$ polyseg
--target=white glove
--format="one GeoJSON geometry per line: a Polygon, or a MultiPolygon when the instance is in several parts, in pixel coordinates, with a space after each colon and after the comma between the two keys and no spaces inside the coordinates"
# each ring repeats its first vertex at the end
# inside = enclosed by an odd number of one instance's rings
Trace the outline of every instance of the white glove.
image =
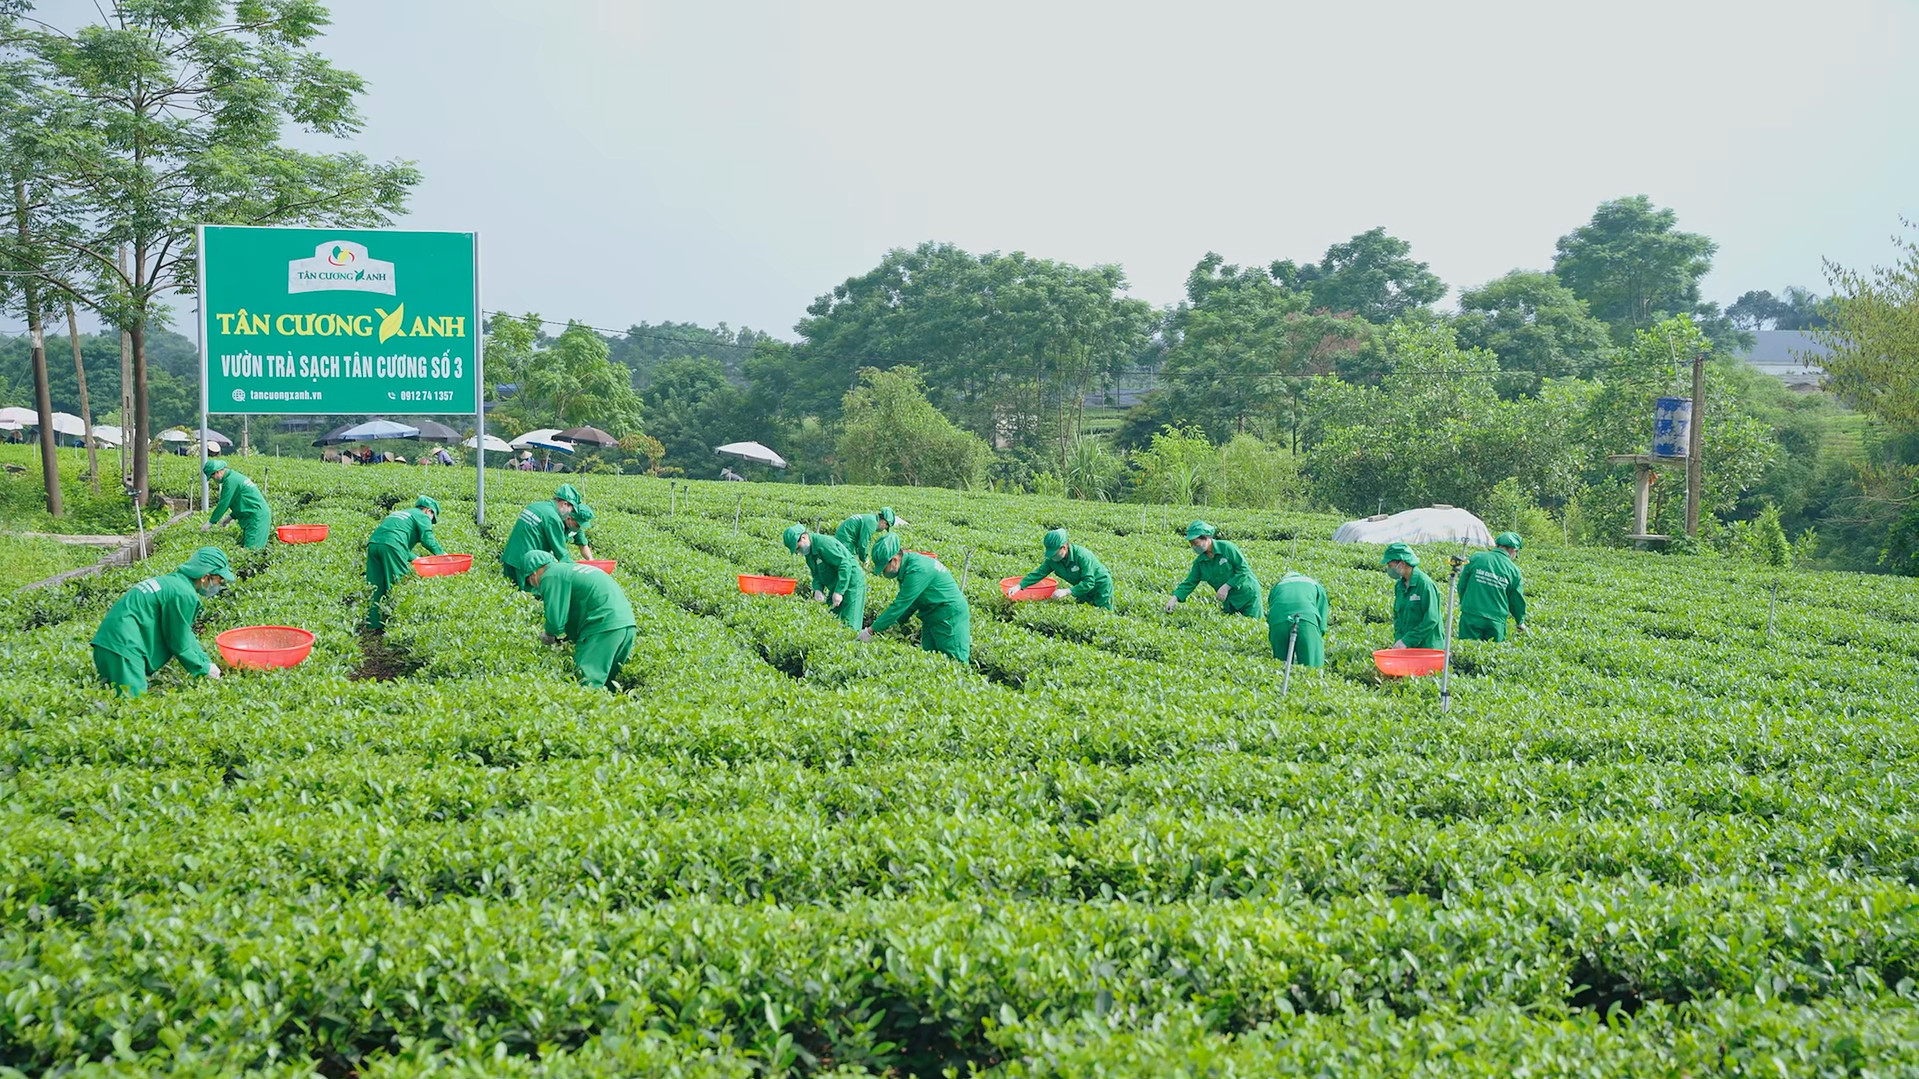
{"type": "Polygon", "coordinates": [[[1394,649],[1403,649],[1407,647],[1403,640],[1396,640],[1391,647],[1394,649]]]}
{"type": "Polygon", "coordinates": [[[843,601],[843,594],[836,592],[831,595],[829,606],[834,609],[840,607],[843,601]]]}
{"type": "Polygon", "coordinates": [[[812,598],[814,602],[825,602],[826,597],[824,592],[821,590],[815,589],[812,594],[812,598]]]}
{"type": "Polygon", "coordinates": [[[203,533],[209,532],[212,526],[211,519],[201,525],[200,531],[203,533]]]}
{"type": "Polygon", "coordinates": [[[1174,611],[1178,606],[1180,601],[1176,598],[1169,599],[1165,607],[1165,611],[1170,612],[1174,611]]]}
{"type": "Polygon", "coordinates": [[[873,636],[872,628],[868,627],[862,629],[859,633],[857,639],[863,643],[870,642],[873,636]]]}
{"type": "Polygon", "coordinates": [[[1527,626],[1523,624],[1518,624],[1515,629],[1515,632],[1519,634],[1525,634],[1529,632],[1527,626]]]}
{"type": "Polygon", "coordinates": [[[1230,585],[1222,585],[1217,588],[1216,593],[1217,598],[1222,602],[1226,600],[1230,591],[1230,585]]]}
{"type": "Polygon", "coordinates": [[[1073,594],[1071,588],[1060,587],[1055,589],[1051,597],[1054,600],[1068,600],[1072,598],[1073,594]]]}
{"type": "Polygon", "coordinates": [[[210,662],[207,677],[216,680],[220,679],[222,675],[221,669],[217,665],[210,662]]]}

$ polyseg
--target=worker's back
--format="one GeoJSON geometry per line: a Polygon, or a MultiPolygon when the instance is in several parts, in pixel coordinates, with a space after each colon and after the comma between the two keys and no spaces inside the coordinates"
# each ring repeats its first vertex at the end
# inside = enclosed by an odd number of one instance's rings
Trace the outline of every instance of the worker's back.
{"type": "Polygon", "coordinates": [[[553,627],[563,628],[564,633],[553,633],[576,641],[600,633],[637,626],[628,596],[614,578],[597,567],[578,563],[557,563],[547,567],[538,587],[548,615],[549,633],[553,627]]]}
{"type": "Polygon", "coordinates": [[[1302,624],[1314,626],[1323,632],[1326,628],[1328,601],[1326,590],[1317,580],[1296,572],[1288,572],[1271,589],[1268,598],[1268,622],[1276,624],[1290,623],[1293,615],[1298,615],[1302,624]]]}

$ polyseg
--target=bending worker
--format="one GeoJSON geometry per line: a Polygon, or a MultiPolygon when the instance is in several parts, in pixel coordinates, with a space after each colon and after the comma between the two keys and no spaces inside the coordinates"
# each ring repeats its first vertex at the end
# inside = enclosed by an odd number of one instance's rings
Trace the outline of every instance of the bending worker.
{"type": "Polygon", "coordinates": [[[1495,536],[1495,548],[1472,555],[1458,575],[1460,618],[1458,633],[1461,639],[1503,641],[1507,639],[1507,621],[1510,616],[1519,633],[1526,632],[1523,584],[1520,572],[1514,559],[1523,543],[1518,533],[1507,531],[1495,536]]]}
{"type": "Polygon", "coordinates": [[[225,554],[215,547],[201,547],[173,573],[140,581],[111,606],[90,643],[96,673],[121,696],[138,697],[146,691],[149,679],[175,657],[191,675],[218,679],[222,674],[195,637],[193,624],[201,606],[201,598],[215,596],[236,577],[225,554]]]}
{"type": "Polygon", "coordinates": [[[1266,618],[1269,628],[1269,641],[1276,659],[1285,660],[1291,644],[1293,662],[1303,667],[1320,668],[1325,664],[1324,637],[1329,626],[1329,599],[1325,588],[1316,580],[1295,571],[1286,573],[1273,587],[1268,598],[1266,618]],[[1292,637],[1295,623],[1297,627],[1297,640],[1292,637]]]}
{"type": "Polygon", "coordinates": [[[802,555],[808,568],[815,601],[826,603],[833,614],[849,627],[859,631],[864,622],[866,578],[858,559],[834,537],[809,532],[803,524],[794,524],[784,531],[782,539],[789,551],[802,555]]]}
{"type": "Polygon", "coordinates": [[[863,564],[878,535],[889,534],[896,525],[903,525],[907,523],[898,519],[892,507],[882,507],[877,514],[862,514],[847,518],[835,531],[835,538],[844,546],[863,564]]]}
{"type": "Polygon", "coordinates": [[[636,634],[636,622],[628,597],[614,578],[597,567],[573,562],[563,563],[545,551],[528,552],[526,587],[540,598],[544,608],[543,642],[554,645],[569,639],[574,645],[573,663],[581,685],[608,689],[610,678],[621,669],[631,653],[636,634]]]}
{"type": "Polygon", "coordinates": [[[1043,538],[1044,560],[1041,566],[1020,579],[1019,588],[1026,588],[1051,575],[1069,587],[1056,588],[1052,598],[1056,600],[1070,599],[1112,610],[1113,584],[1110,574],[1099,560],[1083,546],[1069,543],[1068,533],[1063,529],[1052,529],[1043,538]]]}
{"type": "Polygon", "coordinates": [[[1420,560],[1410,546],[1402,542],[1394,542],[1386,547],[1381,559],[1387,571],[1396,581],[1393,608],[1394,648],[1440,649],[1445,646],[1438,590],[1432,578],[1418,567],[1420,560]]]}
{"type": "Polygon", "coordinates": [[[440,507],[436,500],[421,494],[412,508],[393,510],[372,531],[366,550],[365,576],[373,590],[365,621],[367,627],[376,632],[383,631],[383,603],[393,585],[412,571],[412,552],[416,544],[434,555],[446,554],[433,532],[440,507]]]}
{"type": "Polygon", "coordinates": [[[1215,588],[1223,613],[1259,618],[1261,613],[1260,584],[1243,555],[1232,542],[1215,540],[1215,527],[1202,520],[1196,520],[1188,528],[1186,536],[1197,555],[1185,580],[1175,590],[1165,609],[1171,612],[1192,593],[1198,584],[1203,582],[1215,588]]]}
{"type": "Polygon", "coordinates": [[[200,531],[207,532],[217,523],[224,524],[223,514],[239,524],[243,546],[249,549],[262,549],[267,546],[271,532],[271,512],[261,492],[251,479],[231,468],[225,460],[213,459],[203,464],[203,474],[220,487],[220,493],[200,531]]]}
{"type": "Polygon", "coordinates": [[[542,550],[563,564],[576,561],[568,549],[569,543],[580,546],[583,557],[592,558],[592,551],[584,535],[594,516],[592,510],[581,501],[578,491],[569,483],[557,489],[554,500],[532,503],[521,511],[501,553],[502,573],[514,586],[521,586],[529,571],[526,567],[527,555],[542,550]]]}
{"type": "Polygon", "coordinates": [[[917,614],[921,624],[920,641],[921,649],[940,652],[963,663],[970,661],[970,609],[951,572],[936,559],[914,552],[904,551],[898,537],[889,533],[880,537],[870,553],[874,564],[886,578],[898,578],[899,586],[897,597],[859,637],[860,642],[870,641],[873,635],[917,614]]]}

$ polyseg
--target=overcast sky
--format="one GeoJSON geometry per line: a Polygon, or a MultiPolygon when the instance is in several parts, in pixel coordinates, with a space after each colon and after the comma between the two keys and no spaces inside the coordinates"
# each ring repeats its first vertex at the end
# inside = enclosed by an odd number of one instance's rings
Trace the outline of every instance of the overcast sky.
{"type": "Polygon", "coordinates": [[[370,82],[356,150],[417,161],[425,175],[404,225],[482,232],[485,304],[621,328],[637,320],[744,324],[786,335],[812,298],[874,265],[887,249],[933,240],[1083,263],[1122,263],[1136,295],[1159,305],[1178,300],[1185,274],[1209,248],[1238,263],[1317,259],[1328,244],[1382,224],[1456,289],[1551,262],[1554,243],[1607,199],[1641,192],[1720,244],[1708,299],[1799,283],[1823,291],[1821,256],[1856,265],[1886,261],[1901,215],[1919,218],[1919,1],[1615,0],[1606,3],[1394,2],[763,2],[596,0],[335,0],[323,51],[370,82]]]}

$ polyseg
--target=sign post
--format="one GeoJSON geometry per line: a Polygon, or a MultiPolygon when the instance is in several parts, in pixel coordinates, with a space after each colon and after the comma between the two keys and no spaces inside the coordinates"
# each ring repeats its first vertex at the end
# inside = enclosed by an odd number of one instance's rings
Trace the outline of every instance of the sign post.
{"type": "Polygon", "coordinates": [[[477,518],[484,523],[484,424],[478,234],[368,229],[271,228],[206,225],[198,229],[203,432],[210,414],[409,415],[473,414],[476,418],[477,518]]]}

